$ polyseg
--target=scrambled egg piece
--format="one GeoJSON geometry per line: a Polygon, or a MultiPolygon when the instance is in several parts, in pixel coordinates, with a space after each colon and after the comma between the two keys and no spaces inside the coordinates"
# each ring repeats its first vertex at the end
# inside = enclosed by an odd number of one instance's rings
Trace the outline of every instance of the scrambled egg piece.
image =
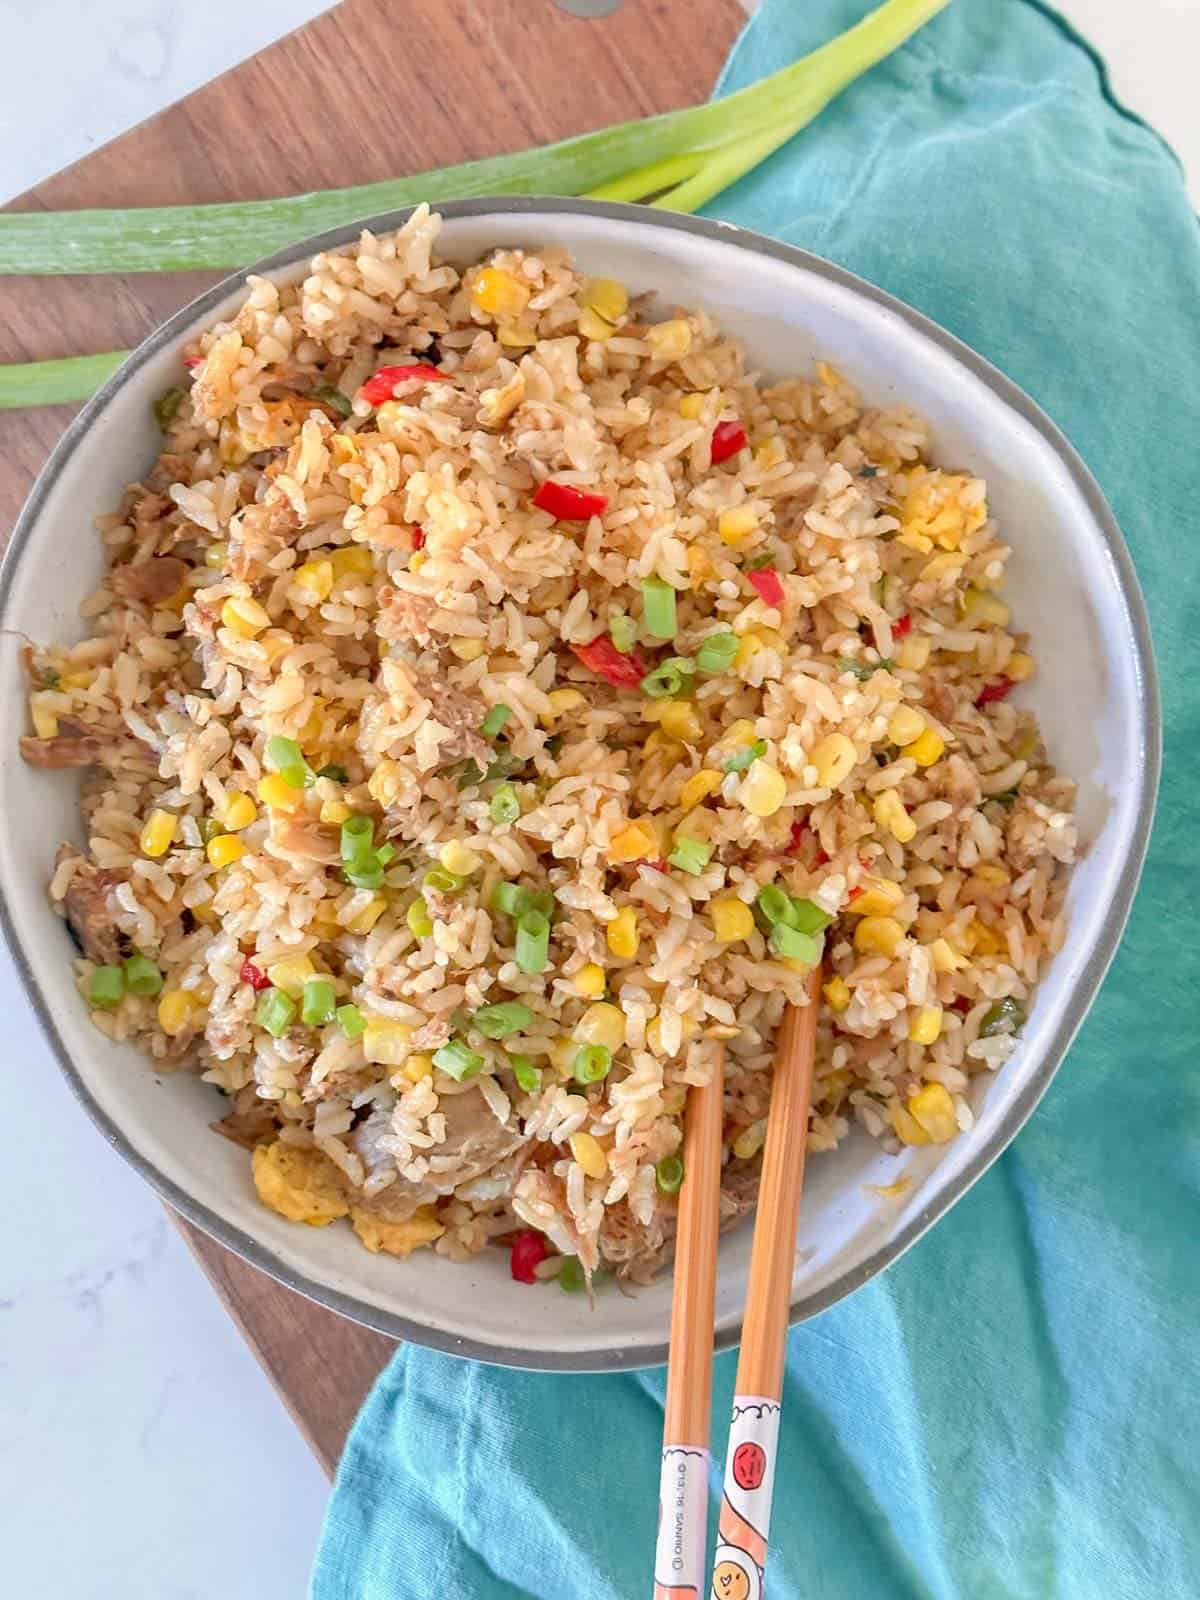
{"type": "Polygon", "coordinates": [[[382,1252],[401,1257],[430,1244],[444,1233],[445,1228],[437,1219],[432,1205],[419,1208],[407,1221],[391,1222],[359,1209],[352,1209],[350,1215],[353,1228],[366,1248],[374,1253],[382,1252]]]}
{"type": "Polygon", "coordinates": [[[319,1228],[348,1214],[350,1208],[341,1190],[335,1165],[320,1151],[292,1146],[277,1140],[269,1144],[255,1146],[252,1157],[254,1182],[261,1202],[289,1220],[319,1228]]]}
{"type": "Polygon", "coordinates": [[[918,467],[910,474],[908,491],[896,514],[901,524],[899,542],[923,553],[929,553],[936,545],[944,550],[956,550],[964,538],[977,530],[987,518],[987,501],[978,490],[978,481],[966,476],[918,467]]]}

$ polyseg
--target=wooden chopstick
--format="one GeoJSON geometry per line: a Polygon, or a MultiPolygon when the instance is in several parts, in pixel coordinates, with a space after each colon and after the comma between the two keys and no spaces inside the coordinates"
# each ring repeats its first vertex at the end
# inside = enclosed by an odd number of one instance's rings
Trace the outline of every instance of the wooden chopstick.
{"type": "Polygon", "coordinates": [[[819,962],[809,977],[807,1006],[788,1006],[780,1030],[752,1247],[747,1295],[713,1571],[712,1594],[719,1600],[759,1600],[763,1587],[779,1425],[788,1320],[813,1078],[816,1026],[823,970],[819,962]]]}
{"type": "Polygon", "coordinates": [[[689,1090],[683,1147],[684,1177],[679,1203],[654,1581],[654,1600],[694,1600],[702,1593],[706,1571],[708,1484],[715,1293],[723,1122],[724,1046],[718,1045],[710,1084],[689,1090]]]}

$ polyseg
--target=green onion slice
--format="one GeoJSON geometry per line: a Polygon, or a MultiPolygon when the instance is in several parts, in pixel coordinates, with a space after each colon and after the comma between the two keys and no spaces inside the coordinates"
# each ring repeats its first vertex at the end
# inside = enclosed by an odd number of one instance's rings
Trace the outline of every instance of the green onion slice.
{"type": "Polygon", "coordinates": [[[498,787],[489,801],[489,815],[493,823],[500,825],[511,824],[521,816],[521,804],[515,785],[506,781],[498,787]]]}
{"type": "Polygon", "coordinates": [[[485,1064],[483,1056],[473,1051],[460,1040],[452,1039],[440,1048],[433,1056],[434,1065],[457,1081],[462,1081],[477,1074],[485,1064]]]}
{"type": "Polygon", "coordinates": [[[256,1008],[256,1020],[264,1029],[275,1037],[281,1036],[291,1024],[296,1014],[296,1005],[289,995],[277,988],[272,987],[266,990],[260,995],[256,1008]]]}
{"type": "Polygon", "coordinates": [[[770,926],[788,922],[792,911],[792,897],[778,884],[770,883],[761,887],[755,901],[770,926]]]}
{"type": "Polygon", "coordinates": [[[637,629],[634,620],[623,612],[612,612],[609,621],[609,633],[615,648],[623,654],[627,654],[633,650],[637,639],[637,629]]]}
{"type": "Polygon", "coordinates": [[[141,996],[154,996],[162,990],[164,981],[162,972],[157,964],[138,951],[124,962],[125,983],[130,993],[141,996]]]}
{"type": "Polygon", "coordinates": [[[612,1062],[612,1052],[608,1047],[596,1044],[582,1046],[574,1058],[573,1073],[576,1081],[583,1085],[589,1085],[603,1080],[609,1073],[612,1062]]]}
{"type": "Polygon", "coordinates": [[[724,771],[736,773],[745,771],[756,761],[766,755],[768,748],[767,742],[760,739],[738,752],[724,763],[724,771]]]}
{"type": "Polygon", "coordinates": [[[495,1040],[502,1039],[528,1028],[534,1020],[534,1012],[522,1002],[511,1001],[493,1004],[476,1010],[472,1019],[473,1026],[487,1038],[495,1040]]]}
{"type": "Polygon", "coordinates": [[[300,1015],[303,1023],[310,1026],[322,1026],[332,1021],[335,1015],[336,988],[332,980],[325,978],[312,978],[306,982],[303,990],[300,1015]]]}
{"type": "Polygon", "coordinates": [[[433,932],[434,925],[427,906],[423,898],[418,897],[408,907],[405,918],[408,929],[417,938],[429,937],[433,932]]]}
{"type": "Polygon", "coordinates": [[[518,1053],[511,1053],[508,1060],[519,1088],[526,1093],[536,1093],[540,1091],[542,1083],[542,1073],[535,1065],[530,1056],[518,1053]]]}
{"type": "Polygon", "coordinates": [[[337,1007],[335,1015],[339,1026],[345,1037],[352,1039],[359,1037],[365,1031],[366,1021],[359,1007],[353,1004],[348,1003],[337,1007]]]}
{"type": "Polygon", "coordinates": [[[544,972],[548,964],[548,954],[550,925],[547,917],[538,910],[528,909],[518,917],[515,947],[515,956],[518,967],[527,974],[534,975],[544,972]]]}
{"type": "Polygon", "coordinates": [[[821,954],[821,939],[780,922],[773,925],[770,936],[770,947],[780,957],[796,960],[814,966],[821,954]]]}
{"type": "Polygon", "coordinates": [[[330,384],[323,384],[313,389],[313,398],[318,401],[328,406],[344,418],[351,417],[353,408],[351,400],[337,388],[330,384]]]}
{"type": "Polygon", "coordinates": [[[655,1166],[656,1185],[663,1194],[675,1194],[680,1190],[685,1176],[685,1169],[682,1157],[677,1154],[671,1154],[661,1159],[655,1166]]]}
{"type": "Polygon", "coordinates": [[[586,1275],[582,1264],[577,1256],[568,1256],[564,1258],[557,1274],[557,1281],[562,1291],[573,1294],[582,1292],[586,1287],[586,1275]]]}
{"type": "Polygon", "coordinates": [[[675,589],[664,580],[656,576],[644,579],[642,583],[643,619],[647,631],[652,637],[660,639],[674,639],[677,629],[677,607],[675,589]]]}
{"type": "Polygon", "coordinates": [[[88,996],[89,1002],[93,1007],[105,1009],[114,1009],[120,1004],[125,992],[125,973],[119,965],[100,965],[94,969],[89,982],[88,996]]]}
{"type": "Polygon", "coordinates": [[[1027,1015],[1025,1007],[1014,997],[1009,996],[1000,1000],[985,1013],[979,1026],[979,1036],[984,1038],[1017,1031],[1026,1021],[1027,1015]]]}
{"type": "Polygon", "coordinates": [[[673,851],[668,857],[668,863],[692,875],[699,875],[712,858],[714,847],[710,842],[693,838],[684,837],[676,839],[673,851]]]}
{"type": "Polygon", "coordinates": [[[347,770],[343,765],[335,763],[329,763],[318,769],[316,776],[320,778],[326,778],[342,785],[348,784],[349,778],[347,770]]]}
{"type": "Polygon", "coordinates": [[[511,708],[503,703],[498,703],[490,708],[485,717],[481,727],[484,737],[493,738],[500,734],[511,715],[511,708]]]}
{"type": "Polygon", "coordinates": [[[701,643],[696,656],[696,667],[699,672],[705,674],[716,674],[727,670],[735,658],[739,648],[739,640],[732,631],[719,631],[710,635],[701,643]]]}

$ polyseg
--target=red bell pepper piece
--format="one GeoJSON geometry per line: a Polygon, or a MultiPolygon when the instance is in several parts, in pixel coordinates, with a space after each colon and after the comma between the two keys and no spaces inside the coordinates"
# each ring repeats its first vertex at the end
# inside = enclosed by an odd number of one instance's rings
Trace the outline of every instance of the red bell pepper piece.
{"type": "Polygon", "coordinates": [[[847,898],[848,903],[852,903],[865,892],[865,889],[860,885],[854,887],[849,890],[847,898]]]}
{"type": "Polygon", "coordinates": [[[539,487],[533,497],[533,503],[537,508],[545,511],[558,520],[585,521],[594,516],[601,516],[608,505],[608,496],[585,492],[574,487],[546,479],[539,487]]]}
{"type": "Polygon", "coordinates": [[[412,532],[412,547],[413,551],[418,551],[424,548],[426,541],[426,535],[422,525],[413,525],[412,532]]]}
{"type": "Polygon", "coordinates": [[[975,701],[975,706],[980,709],[990,703],[1002,701],[1015,685],[1015,681],[1006,676],[1002,676],[993,682],[986,684],[975,701]]]}
{"type": "Polygon", "coordinates": [[[633,651],[626,653],[619,651],[608,635],[601,635],[586,645],[573,645],[572,649],[580,662],[611,685],[618,688],[638,688],[647,672],[647,667],[638,654],[633,651]]]}
{"type": "Polygon", "coordinates": [[[905,613],[892,623],[892,632],[894,640],[904,638],[912,629],[912,619],[910,613],[905,613]]]}
{"type": "Polygon", "coordinates": [[[188,370],[193,372],[204,363],[205,357],[198,355],[183,357],[183,363],[188,370]]]}
{"type": "Polygon", "coordinates": [[[240,980],[244,983],[249,984],[256,993],[271,987],[271,979],[247,956],[243,962],[239,974],[240,980]]]}
{"type": "Polygon", "coordinates": [[[777,570],[771,567],[748,571],[745,575],[750,583],[754,587],[764,604],[775,609],[783,609],[785,602],[785,593],[781,577],[777,570]]]}
{"type": "Polygon", "coordinates": [[[714,465],[724,461],[745,447],[747,443],[746,433],[740,421],[736,420],[726,420],[718,423],[714,429],[711,439],[711,460],[714,465]]]}
{"type": "Polygon", "coordinates": [[[547,1241],[543,1233],[527,1230],[516,1235],[511,1244],[510,1267],[512,1278],[520,1283],[533,1284],[537,1281],[535,1268],[549,1253],[547,1241]]]}
{"type": "Polygon", "coordinates": [[[358,394],[373,406],[377,406],[393,398],[394,390],[397,384],[411,380],[453,382],[452,376],[427,363],[385,366],[377,370],[363,385],[358,394]]]}
{"type": "Polygon", "coordinates": [[[803,841],[805,834],[810,830],[807,821],[794,821],[791,825],[789,840],[785,849],[784,854],[791,856],[797,853],[803,841]]]}

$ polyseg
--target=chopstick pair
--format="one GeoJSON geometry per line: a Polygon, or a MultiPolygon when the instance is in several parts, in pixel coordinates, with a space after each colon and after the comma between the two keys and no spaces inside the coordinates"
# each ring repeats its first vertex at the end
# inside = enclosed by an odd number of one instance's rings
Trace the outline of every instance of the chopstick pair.
{"type": "MultiPolygon", "coordinates": [[[[809,976],[807,1006],[786,1008],[779,1038],[765,1144],[711,1587],[716,1600],[761,1600],[779,1427],[791,1288],[811,1096],[821,964],[809,976]]],[[[724,1083],[723,1051],[708,1085],[690,1090],[684,1133],[685,1178],[680,1194],[654,1578],[654,1600],[695,1600],[706,1591],[707,1493],[724,1083]]]]}

